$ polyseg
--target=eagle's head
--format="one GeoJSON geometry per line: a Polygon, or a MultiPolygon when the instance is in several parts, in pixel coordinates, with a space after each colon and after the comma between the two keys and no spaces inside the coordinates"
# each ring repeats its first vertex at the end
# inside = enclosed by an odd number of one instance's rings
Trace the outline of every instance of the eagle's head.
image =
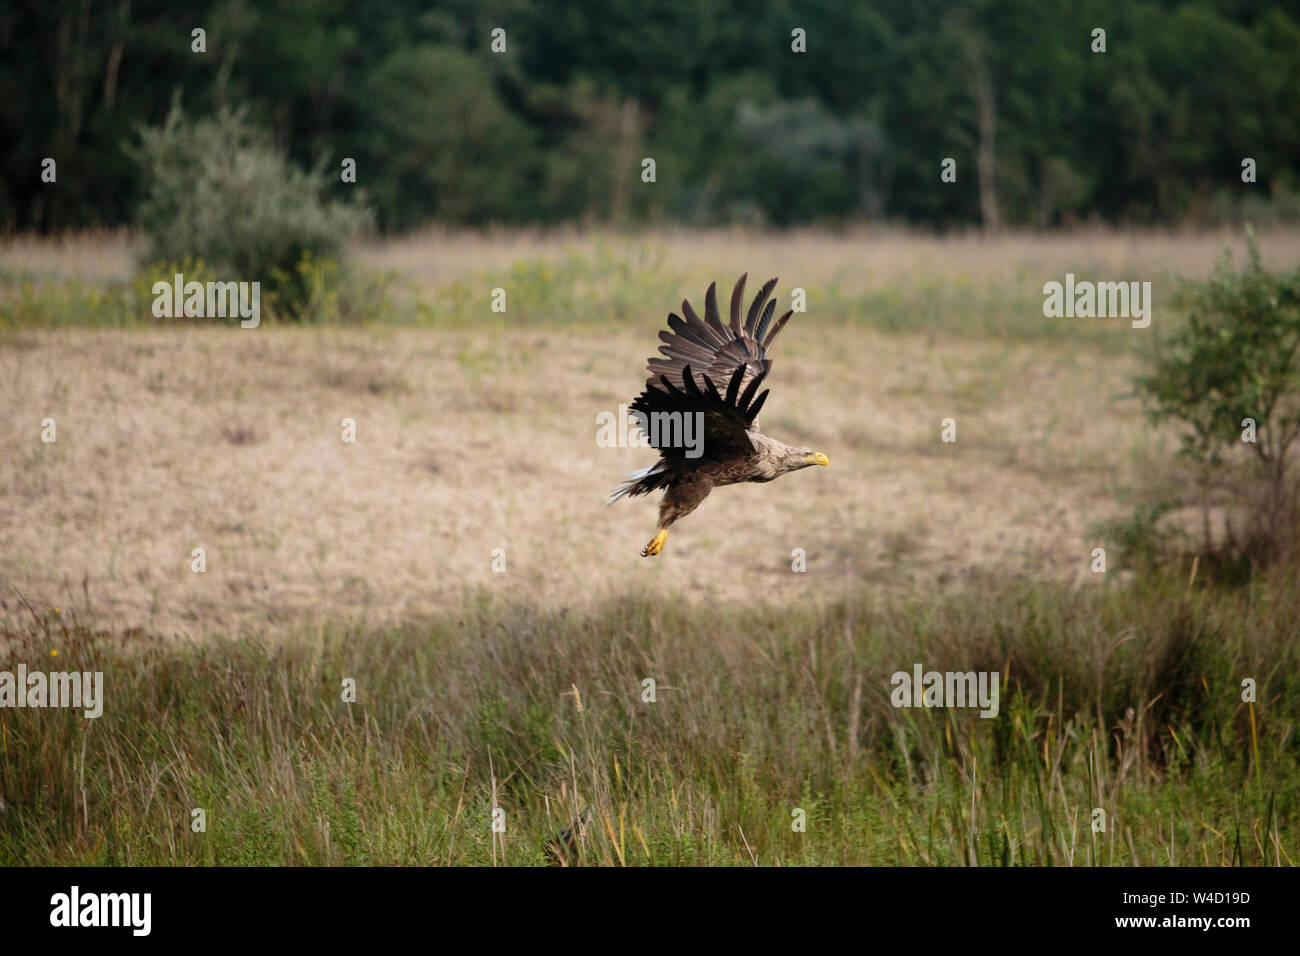
{"type": "Polygon", "coordinates": [[[826,455],[808,448],[790,448],[783,457],[782,462],[783,471],[788,472],[816,465],[829,466],[829,460],[826,455]]]}

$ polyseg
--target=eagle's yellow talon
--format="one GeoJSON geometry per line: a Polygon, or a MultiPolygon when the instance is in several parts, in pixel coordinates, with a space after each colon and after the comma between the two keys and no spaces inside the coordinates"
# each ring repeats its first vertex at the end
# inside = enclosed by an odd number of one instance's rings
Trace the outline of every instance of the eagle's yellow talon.
{"type": "Polygon", "coordinates": [[[666,541],[667,533],[667,529],[661,529],[656,535],[642,550],[641,554],[643,557],[656,555],[661,552],[666,541]]]}

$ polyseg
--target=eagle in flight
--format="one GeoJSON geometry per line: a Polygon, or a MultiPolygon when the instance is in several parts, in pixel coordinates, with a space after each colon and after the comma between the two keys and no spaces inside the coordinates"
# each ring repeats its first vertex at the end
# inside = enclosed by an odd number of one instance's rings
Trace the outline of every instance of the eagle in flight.
{"type": "Polygon", "coordinates": [[[669,331],[660,331],[662,357],[649,358],[646,387],[630,407],[638,427],[661,457],[654,465],[625,475],[605,506],[625,496],[637,496],[664,488],[656,535],[641,551],[642,557],[656,555],[663,549],[670,525],[695,510],[714,487],[742,482],[768,482],[785,473],[816,465],[830,465],[826,454],[788,444],[761,434],[757,417],[770,391],[757,392],[772,366],[766,354],[793,312],[789,310],[772,325],[777,300],[770,297],[778,279],[770,279],[754,297],[742,324],[742,306],[747,275],[741,275],[731,295],[729,327],[720,320],[715,283],[708,287],[702,320],[687,301],[682,301],[682,316],[668,315],[669,331]]]}

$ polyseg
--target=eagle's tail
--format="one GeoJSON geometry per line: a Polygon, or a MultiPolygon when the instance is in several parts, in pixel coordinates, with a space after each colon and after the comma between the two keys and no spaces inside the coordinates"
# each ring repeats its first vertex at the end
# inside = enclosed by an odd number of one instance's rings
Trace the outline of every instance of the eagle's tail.
{"type": "Polygon", "coordinates": [[[610,497],[603,507],[607,507],[624,496],[634,496],[650,492],[664,485],[667,479],[666,475],[667,467],[665,461],[659,461],[653,465],[625,474],[624,479],[611,493],[610,497]]]}

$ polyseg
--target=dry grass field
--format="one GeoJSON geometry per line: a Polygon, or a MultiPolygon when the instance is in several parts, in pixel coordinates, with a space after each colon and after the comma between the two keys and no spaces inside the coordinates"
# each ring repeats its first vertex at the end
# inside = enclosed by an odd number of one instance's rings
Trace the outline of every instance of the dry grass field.
{"type": "Polygon", "coordinates": [[[1114,515],[1114,482],[1130,481],[1146,459],[1142,424],[1125,392],[1124,365],[1094,357],[968,343],[947,353],[917,337],[794,325],[786,332],[764,428],[829,453],[831,469],[788,476],[780,484],[723,489],[675,530],[660,561],[641,560],[639,548],[654,532],[657,497],[600,506],[620,474],[654,460],[649,449],[596,447],[596,415],[634,397],[651,335],[553,331],[515,335],[474,331],[271,329],[255,333],[213,329],[127,333],[87,330],[27,334],[0,354],[4,383],[5,499],[0,572],[13,586],[46,604],[110,612],[117,624],[172,633],[215,621],[254,626],[318,612],[392,620],[457,599],[466,586],[487,586],[515,598],[565,604],[629,591],[700,598],[833,596],[857,582],[940,584],[970,570],[1072,574],[1085,566],[1088,522],[1114,515]],[[57,443],[31,441],[46,416],[57,421],[57,443]],[[957,444],[939,441],[940,419],[958,420],[957,444]],[[808,554],[808,575],[790,572],[794,547],[808,554]],[[206,549],[207,573],[191,573],[191,549],[206,549]],[[506,549],[506,574],[491,571],[493,548],[506,549]],[[342,419],[357,421],[357,443],[342,442],[342,419]]]}
{"type": "MultiPolygon", "coordinates": [[[[432,293],[450,281],[482,286],[483,322],[448,328],[316,327],[12,330],[0,350],[0,442],[7,451],[0,463],[0,577],[37,604],[85,609],[116,625],[170,634],[195,633],[207,626],[260,630],[313,614],[393,622],[459,600],[467,588],[484,587],[513,598],[564,605],[635,591],[660,597],[825,599],[863,582],[893,589],[944,585],[973,571],[1084,581],[1096,523],[1116,516],[1121,491],[1147,480],[1172,445],[1144,425],[1128,378],[1136,365],[1124,349],[1143,332],[1100,320],[1047,320],[1030,313],[1037,285],[1082,264],[1107,277],[1200,274],[1233,237],[1093,234],[1003,239],[686,233],[657,236],[429,236],[362,247],[360,259],[432,293]],[[659,561],[642,560],[638,550],[654,531],[655,498],[600,505],[621,474],[654,459],[649,449],[596,447],[596,416],[634,398],[665,315],[686,295],[698,302],[708,280],[726,286],[746,269],[754,277],[782,276],[778,292],[807,288],[811,310],[796,316],[777,346],[765,430],[827,452],[833,467],[764,486],[723,489],[676,529],[659,561]],[[549,257],[599,254],[620,262],[647,262],[668,281],[625,316],[575,315],[571,323],[495,316],[487,308],[488,291],[517,259],[545,265],[549,257]],[[890,331],[842,321],[818,293],[896,295],[925,283],[944,284],[943,326],[890,331]],[[962,332],[961,288],[986,312],[990,283],[1030,290],[1010,325],[1073,324],[1040,342],[962,332]],[[959,425],[956,444],[940,442],[940,421],[951,416],[959,425]],[[1082,334],[1109,334],[1121,349],[1092,347],[1082,334]],[[56,419],[57,443],[40,443],[41,421],[56,419]],[[795,547],[807,552],[808,575],[790,572],[795,547]],[[191,572],[191,551],[206,549],[207,573],[191,572]],[[342,441],[344,418],[356,420],[357,443],[342,441]],[[495,548],[506,549],[506,574],[491,569],[495,548]]],[[[5,269],[27,275],[130,278],[125,237],[6,246],[5,269]]],[[[1264,243],[1272,258],[1300,257],[1300,238],[1285,233],[1264,243]]],[[[538,306],[509,288],[508,307],[527,314],[538,306]]],[[[1170,292],[1157,281],[1157,323],[1170,292]]],[[[576,300],[602,301],[600,293],[577,289],[576,300]]]]}

